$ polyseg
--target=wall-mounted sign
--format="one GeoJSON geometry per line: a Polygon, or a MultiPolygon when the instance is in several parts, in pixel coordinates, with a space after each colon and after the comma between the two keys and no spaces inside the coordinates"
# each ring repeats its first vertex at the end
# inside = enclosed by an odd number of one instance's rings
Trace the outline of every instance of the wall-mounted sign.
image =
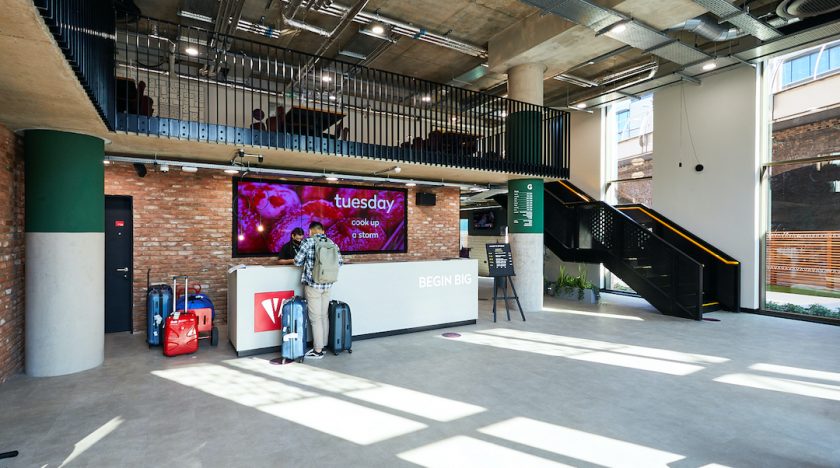
{"type": "Polygon", "coordinates": [[[509,231],[513,233],[543,233],[543,205],[544,201],[543,184],[542,179],[521,179],[508,181],[509,193],[508,197],[509,231]]]}
{"type": "Polygon", "coordinates": [[[486,244],[486,249],[488,261],[489,272],[489,276],[493,277],[514,276],[514,268],[510,246],[510,244],[486,244]]]}
{"type": "Polygon", "coordinates": [[[261,332],[279,330],[281,329],[281,308],[283,300],[290,298],[294,296],[294,290],[285,290],[287,291],[260,292],[254,294],[254,332],[261,332]]]}

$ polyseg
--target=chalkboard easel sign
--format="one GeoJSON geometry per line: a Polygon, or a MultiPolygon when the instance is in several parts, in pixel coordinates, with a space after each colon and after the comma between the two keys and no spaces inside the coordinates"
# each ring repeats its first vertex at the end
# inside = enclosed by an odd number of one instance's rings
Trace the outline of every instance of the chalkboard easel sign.
{"type": "Polygon", "coordinates": [[[489,276],[494,277],[506,277],[515,276],[510,244],[505,243],[503,244],[486,244],[486,248],[489,271],[489,276]]]}
{"type": "Polygon", "coordinates": [[[510,321],[510,310],[508,304],[508,300],[513,299],[515,300],[523,321],[525,321],[525,317],[512,279],[515,275],[510,244],[505,243],[503,244],[486,244],[489,272],[489,276],[493,277],[494,281],[493,306],[493,321],[496,322],[496,309],[498,299],[503,299],[504,301],[508,321],[510,321]],[[508,296],[508,283],[514,295],[508,296]],[[500,297],[497,292],[501,289],[504,294],[500,297]]]}

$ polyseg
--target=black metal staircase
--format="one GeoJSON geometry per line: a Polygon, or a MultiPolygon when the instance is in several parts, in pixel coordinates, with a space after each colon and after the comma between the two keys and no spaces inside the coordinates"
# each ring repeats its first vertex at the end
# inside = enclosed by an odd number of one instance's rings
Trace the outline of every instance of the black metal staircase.
{"type": "MultiPolygon", "coordinates": [[[[717,307],[737,311],[739,307],[739,263],[730,257],[649,208],[639,205],[613,206],[593,199],[566,180],[545,184],[545,243],[561,260],[588,263],[601,263],[665,315],[701,320],[703,313],[717,307]]],[[[506,205],[505,197],[498,197],[497,201],[506,205]]]]}

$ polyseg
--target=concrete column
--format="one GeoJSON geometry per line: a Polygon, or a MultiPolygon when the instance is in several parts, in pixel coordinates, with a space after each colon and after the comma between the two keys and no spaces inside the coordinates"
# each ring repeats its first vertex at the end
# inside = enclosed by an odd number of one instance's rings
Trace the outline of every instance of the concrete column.
{"type": "Polygon", "coordinates": [[[508,98],[511,99],[542,106],[544,102],[543,95],[543,87],[544,75],[546,68],[542,63],[527,63],[514,66],[508,70],[508,98]]]}
{"type": "Polygon", "coordinates": [[[25,325],[25,365],[27,374],[33,376],[54,376],[78,372],[98,366],[104,361],[104,170],[103,166],[104,144],[101,138],[49,130],[32,130],[25,133],[26,302],[25,325]]]}
{"type": "MultiPolygon", "coordinates": [[[[522,307],[527,311],[541,310],[543,306],[543,279],[544,257],[543,218],[543,182],[540,178],[509,181],[508,211],[509,237],[516,276],[514,280],[522,307]],[[533,201],[532,224],[528,226],[523,225],[522,215],[514,205],[515,192],[519,193],[519,197],[531,196],[533,201]]],[[[541,150],[540,113],[533,110],[522,110],[508,114],[508,157],[514,160],[531,162],[540,160],[540,154],[531,154],[541,150]]],[[[508,69],[508,98],[539,106],[543,105],[543,86],[545,67],[542,63],[525,63],[508,69]]]]}

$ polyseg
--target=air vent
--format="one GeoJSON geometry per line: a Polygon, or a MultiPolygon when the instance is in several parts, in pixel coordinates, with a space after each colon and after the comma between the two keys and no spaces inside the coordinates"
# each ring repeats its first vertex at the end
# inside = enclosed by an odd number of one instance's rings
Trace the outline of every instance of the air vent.
{"type": "Polygon", "coordinates": [[[840,0],[784,0],[778,7],[776,13],[780,16],[786,18],[803,18],[816,16],[839,10],[840,10],[840,0]]]}

